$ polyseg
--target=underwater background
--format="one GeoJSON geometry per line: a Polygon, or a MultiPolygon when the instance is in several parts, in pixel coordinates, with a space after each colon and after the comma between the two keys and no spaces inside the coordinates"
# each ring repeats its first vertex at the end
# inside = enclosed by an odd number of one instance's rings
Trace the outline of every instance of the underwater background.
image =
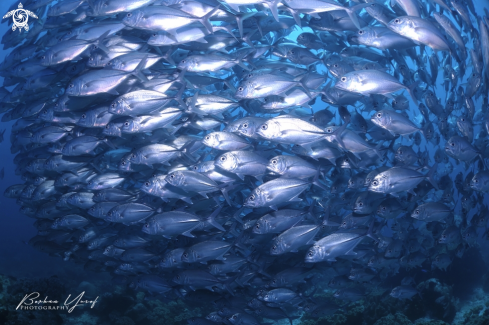
{"type": "MultiPolygon", "coordinates": [[[[234,298],[224,290],[215,292],[207,290],[188,291],[185,295],[179,296],[171,293],[157,294],[130,285],[131,280],[115,276],[111,270],[88,267],[82,263],[63,260],[62,254],[48,254],[34,248],[28,241],[38,234],[33,218],[21,214],[14,198],[0,196],[0,324],[71,324],[75,325],[104,324],[130,325],[139,324],[231,324],[231,320],[221,317],[221,322],[213,322],[205,317],[227,306],[226,301],[236,300],[232,307],[238,310],[249,311],[250,290],[246,289],[246,295],[236,288],[234,298]],[[97,301],[91,309],[89,304],[75,308],[69,313],[65,310],[16,310],[22,299],[31,292],[40,292],[40,299],[47,297],[64,301],[69,294],[73,297],[85,291],[84,299],[97,301]]],[[[317,275],[303,283],[309,288],[295,287],[309,303],[321,306],[321,311],[307,313],[305,301],[295,305],[297,309],[287,307],[283,309],[289,317],[283,319],[257,318],[260,324],[356,324],[377,325],[398,324],[437,325],[448,324],[489,325],[489,237],[486,233],[487,224],[477,229],[477,239],[475,244],[468,246],[461,257],[453,257],[447,269],[434,268],[429,261],[414,270],[402,267],[388,276],[363,283],[368,293],[355,301],[334,298],[335,289],[328,286],[332,278],[342,273],[326,264],[317,268],[317,275]],[[413,277],[416,294],[408,299],[398,299],[388,294],[407,277],[413,277]],[[332,302],[326,308],[325,301],[332,302]]],[[[0,193],[4,193],[11,185],[24,183],[14,163],[15,153],[11,153],[13,120],[0,123],[0,131],[6,129],[3,140],[0,144],[0,169],[4,167],[4,177],[0,181],[0,193]]],[[[321,101],[319,96],[311,106],[313,114],[327,108],[334,114],[333,121],[337,124],[343,124],[338,107],[321,101]]],[[[489,204],[487,192],[474,193],[472,198],[477,201],[471,211],[466,213],[465,219],[479,213],[488,214],[482,207],[489,204]]],[[[477,158],[468,165],[450,157],[454,169],[449,175],[454,182],[457,174],[462,172],[465,178],[469,169],[476,173],[477,158]]],[[[433,143],[423,139],[421,145],[416,147],[419,153],[422,147],[433,158],[437,149],[444,146],[444,142],[433,143]]],[[[448,94],[442,86],[444,74],[440,65],[435,95],[445,103],[448,94]]],[[[473,100],[479,118],[487,111],[487,92],[473,100]]],[[[309,27],[292,27],[282,33],[292,42],[303,32],[311,32],[309,27]]],[[[473,0],[478,15],[488,14],[489,2],[482,0],[473,0]]],[[[5,14],[17,5],[19,1],[3,0],[0,4],[0,13],[5,14]]],[[[335,80],[326,67],[318,64],[316,72],[327,76],[325,84],[335,80]]],[[[411,110],[410,117],[420,126],[422,121],[410,97],[411,110]]],[[[474,117],[474,135],[484,131],[484,118],[477,121],[474,117]]],[[[453,213],[460,217],[462,208],[461,197],[453,202],[453,213]]],[[[0,35],[6,34],[11,28],[11,22],[4,19],[0,25],[0,35]]],[[[347,215],[346,209],[332,204],[331,214],[347,215]]],[[[12,48],[0,50],[0,63],[15,49],[16,44],[12,48]]],[[[245,191],[246,195],[231,194],[231,201],[242,201],[250,193],[245,191]]],[[[401,143],[410,147],[414,140],[405,138],[398,140],[396,147],[401,143]]],[[[469,71],[459,83],[466,87],[469,71]]],[[[372,114],[366,111],[362,116],[368,121],[372,114]]],[[[408,60],[410,69],[417,70],[412,60],[408,60]]],[[[239,324],[259,324],[245,319],[239,324]]],[[[387,230],[383,235],[393,237],[393,232],[387,230]]],[[[236,119],[238,115],[234,114],[223,118],[236,119]]],[[[449,126],[455,134],[456,122],[449,126]]],[[[340,198],[339,194],[328,199],[335,201],[340,198]]],[[[225,199],[221,197],[221,205],[226,205],[225,199]]],[[[467,66],[468,71],[472,70],[470,62],[467,66]]],[[[423,5],[428,5],[426,1],[418,1],[423,5]]],[[[199,133],[201,137],[211,131],[199,133]]],[[[261,282],[257,281],[253,286],[260,286],[261,282]]],[[[318,57],[321,52],[312,50],[318,57]]],[[[173,275],[167,275],[170,283],[173,275]]],[[[479,24],[472,18],[475,27],[479,24]]],[[[11,91],[14,87],[5,87],[11,91]]]]}

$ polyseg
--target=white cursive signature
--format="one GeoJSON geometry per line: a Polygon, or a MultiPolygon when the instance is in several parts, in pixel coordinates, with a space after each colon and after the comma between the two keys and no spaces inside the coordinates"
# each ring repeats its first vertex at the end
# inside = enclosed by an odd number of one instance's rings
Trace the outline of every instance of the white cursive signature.
{"type": "MultiPolygon", "coordinates": [[[[48,300],[47,295],[43,300],[39,299],[40,295],[38,292],[34,292],[24,296],[24,297],[17,307],[16,310],[20,308],[22,309],[22,306],[29,306],[43,304],[57,304],[60,303],[56,300],[48,300]]],[[[71,313],[75,307],[82,305],[89,304],[92,306],[89,308],[93,308],[97,301],[99,297],[98,296],[93,300],[82,300],[85,291],[84,291],[70,301],[68,300],[72,297],[70,293],[64,303],[63,309],[66,308],[68,309],[68,313],[71,313]]]]}

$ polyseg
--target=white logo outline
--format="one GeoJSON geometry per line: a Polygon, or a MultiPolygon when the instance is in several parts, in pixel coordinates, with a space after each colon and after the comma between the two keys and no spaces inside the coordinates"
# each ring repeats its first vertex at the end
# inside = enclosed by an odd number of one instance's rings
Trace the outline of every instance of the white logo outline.
{"type": "Polygon", "coordinates": [[[12,16],[13,20],[13,24],[12,29],[14,31],[18,28],[19,28],[19,32],[21,32],[23,28],[27,31],[29,30],[28,21],[28,17],[30,16],[37,19],[38,17],[37,15],[32,12],[28,10],[24,9],[22,3],[19,3],[18,8],[19,9],[12,10],[2,17],[5,19],[11,16],[12,16]]]}

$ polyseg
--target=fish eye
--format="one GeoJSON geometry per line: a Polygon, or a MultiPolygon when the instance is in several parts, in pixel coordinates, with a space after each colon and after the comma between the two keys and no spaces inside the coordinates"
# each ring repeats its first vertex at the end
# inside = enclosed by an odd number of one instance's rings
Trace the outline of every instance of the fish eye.
{"type": "Polygon", "coordinates": [[[258,224],[257,223],[255,227],[258,229],[260,228],[260,225],[258,224]]]}
{"type": "Polygon", "coordinates": [[[418,210],[416,210],[415,213],[419,215],[420,211],[418,210]]]}
{"type": "Polygon", "coordinates": [[[252,194],[249,198],[249,200],[253,201],[255,198],[254,194],[253,196],[252,194]]]}
{"type": "Polygon", "coordinates": [[[169,177],[174,178],[176,176],[173,174],[169,177]]]}
{"type": "Polygon", "coordinates": [[[363,203],[361,202],[360,201],[359,206],[363,206],[363,203]]]}
{"type": "Polygon", "coordinates": [[[275,246],[273,246],[272,249],[275,250],[278,248],[275,246]]]}
{"type": "Polygon", "coordinates": [[[246,124],[243,124],[243,127],[246,128],[248,127],[248,124],[244,123],[246,124]]]}
{"type": "Polygon", "coordinates": [[[196,166],[194,166],[194,170],[198,170],[198,167],[196,166]]]}
{"type": "Polygon", "coordinates": [[[331,133],[332,131],[332,129],[331,128],[327,128],[326,131],[327,133],[331,133]]]}
{"type": "Polygon", "coordinates": [[[224,157],[223,155],[220,159],[221,161],[225,161],[226,159],[225,155],[224,157]]]}
{"type": "Polygon", "coordinates": [[[47,57],[45,56],[41,56],[41,59],[45,59],[47,57]]]}
{"type": "Polygon", "coordinates": [[[364,32],[363,30],[359,30],[358,32],[361,36],[364,32]]]}
{"type": "Polygon", "coordinates": [[[455,144],[453,141],[451,144],[452,147],[456,145],[455,144]]]}
{"type": "Polygon", "coordinates": [[[74,88],[74,84],[72,83],[70,84],[69,85],[70,88],[74,88]]]}
{"type": "Polygon", "coordinates": [[[338,64],[334,64],[333,67],[337,68],[338,66],[338,64]]]}
{"type": "Polygon", "coordinates": [[[210,136],[206,136],[205,139],[208,140],[210,139],[210,136]]]}
{"type": "Polygon", "coordinates": [[[243,91],[243,87],[239,87],[238,90],[239,91],[243,91]]]}
{"type": "Polygon", "coordinates": [[[261,127],[261,129],[266,130],[267,130],[268,127],[267,124],[263,124],[261,127]]]}
{"type": "Polygon", "coordinates": [[[131,17],[132,15],[132,13],[128,13],[127,16],[127,17],[131,17]]]}
{"type": "Polygon", "coordinates": [[[146,187],[147,186],[150,186],[150,182],[145,182],[146,187]]]}
{"type": "Polygon", "coordinates": [[[182,59],[181,63],[185,63],[187,61],[183,60],[182,59]]]}
{"type": "Polygon", "coordinates": [[[341,80],[342,82],[346,82],[347,78],[346,77],[342,77],[341,80]]]}
{"type": "Polygon", "coordinates": [[[272,164],[277,164],[277,160],[275,158],[273,161],[272,159],[272,164]]]}
{"type": "Polygon", "coordinates": [[[379,118],[383,115],[380,113],[378,113],[377,116],[379,118]]]}
{"type": "Polygon", "coordinates": [[[400,19],[395,19],[394,22],[398,24],[400,23],[400,19]]]}
{"type": "Polygon", "coordinates": [[[379,184],[377,183],[379,182],[375,181],[371,183],[375,186],[379,184]]]}
{"type": "Polygon", "coordinates": [[[82,116],[81,116],[83,119],[86,118],[86,114],[82,114],[82,116]]]}
{"type": "Polygon", "coordinates": [[[124,124],[125,126],[129,126],[129,122],[125,122],[124,124]]]}

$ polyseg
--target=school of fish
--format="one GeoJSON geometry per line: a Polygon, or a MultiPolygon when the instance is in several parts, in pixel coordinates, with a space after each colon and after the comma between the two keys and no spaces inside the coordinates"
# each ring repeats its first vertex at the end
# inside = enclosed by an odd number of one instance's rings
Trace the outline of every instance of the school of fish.
{"type": "Polygon", "coordinates": [[[45,0],[25,0],[23,6],[37,15],[26,32],[9,30],[2,38],[3,50],[12,49],[0,65],[0,109],[2,122],[15,121],[9,134],[16,171],[25,183],[9,186],[4,196],[17,200],[21,213],[34,219],[38,234],[28,242],[32,247],[97,272],[110,272],[115,280],[163,299],[198,299],[215,302],[216,311],[205,317],[189,319],[189,324],[261,324],[265,320],[292,320],[302,317],[320,317],[335,312],[342,303],[367,298],[370,284],[378,285],[401,270],[411,274],[389,293],[393,298],[410,299],[418,294],[413,278],[419,271],[444,270],[487,235],[489,176],[488,169],[489,13],[486,8],[476,10],[472,0],[404,0],[355,2],[324,0],[45,0]],[[328,288],[335,291],[333,300],[314,299],[314,294],[328,288]]]}

